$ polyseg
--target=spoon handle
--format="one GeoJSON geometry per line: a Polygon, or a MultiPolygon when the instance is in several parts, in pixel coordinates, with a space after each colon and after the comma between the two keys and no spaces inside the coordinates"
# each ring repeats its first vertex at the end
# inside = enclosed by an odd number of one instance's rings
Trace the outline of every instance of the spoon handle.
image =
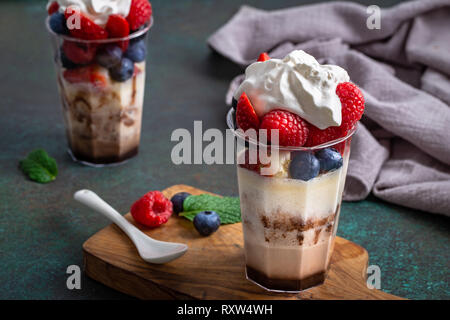
{"type": "Polygon", "coordinates": [[[84,204],[94,210],[100,213],[104,216],[109,219],[113,222],[125,232],[136,245],[136,235],[142,232],[130,223],[112,207],[91,190],[84,189],[77,191],[74,195],[74,199],[84,204]]]}

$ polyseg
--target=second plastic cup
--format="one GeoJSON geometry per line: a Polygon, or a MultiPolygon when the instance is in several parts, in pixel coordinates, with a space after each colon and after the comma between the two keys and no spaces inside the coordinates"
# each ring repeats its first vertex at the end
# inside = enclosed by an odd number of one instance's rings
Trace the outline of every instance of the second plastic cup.
{"type": "Polygon", "coordinates": [[[98,166],[120,163],[136,155],[139,147],[145,83],[145,75],[146,35],[152,23],[127,37],[118,39],[90,40],[83,40],[54,33],[49,26],[49,20],[47,20],[47,28],[51,36],[54,52],[58,86],[60,95],[69,148],[68,150],[73,159],[87,165],[98,166]]]}

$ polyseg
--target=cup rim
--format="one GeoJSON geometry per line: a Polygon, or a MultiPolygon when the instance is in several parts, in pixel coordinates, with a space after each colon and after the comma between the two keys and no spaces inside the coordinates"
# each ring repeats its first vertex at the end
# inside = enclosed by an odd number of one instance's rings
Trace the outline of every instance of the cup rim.
{"type": "Polygon", "coordinates": [[[59,34],[55,32],[50,28],[49,21],[51,16],[50,15],[46,18],[45,22],[47,30],[51,35],[58,37],[68,41],[81,43],[86,44],[91,44],[93,43],[97,44],[101,44],[114,43],[114,42],[130,40],[138,37],[146,33],[153,26],[154,20],[152,15],[148,25],[143,29],[135,32],[125,37],[119,38],[112,38],[92,40],[80,39],[65,35],[59,34]]]}
{"type": "Polygon", "coordinates": [[[260,146],[264,148],[272,148],[284,151],[311,151],[333,146],[346,140],[352,136],[355,132],[357,128],[357,124],[350,130],[346,136],[315,146],[309,147],[288,146],[284,146],[265,144],[258,141],[250,137],[244,135],[242,130],[236,130],[233,116],[235,112],[234,108],[229,108],[231,109],[227,112],[226,121],[229,128],[237,138],[239,138],[249,142],[251,144],[260,146]]]}

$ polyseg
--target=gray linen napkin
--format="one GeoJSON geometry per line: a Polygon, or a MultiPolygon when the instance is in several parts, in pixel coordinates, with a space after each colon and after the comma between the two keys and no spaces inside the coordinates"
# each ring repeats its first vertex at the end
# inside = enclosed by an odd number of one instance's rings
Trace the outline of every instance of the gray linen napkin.
{"type": "MultiPolygon", "coordinates": [[[[274,11],[266,11],[244,6],[222,27],[207,40],[211,48],[236,63],[244,67],[253,62],[260,52],[268,52],[271,57],[281,58],[294,49],[302,49],[316,57],[322,63],[330,63],[339,65],[347,70],[353,82],[362,88],[366,101],[365,115],[353,140],[348,176],[344,196],[344,200],[362,200],[371,192],[381,199],[409,207],[450,216],[450,0],[420,0],[403,3],[394,7],[381,10],[381,29],[370,30],[366,26],[367,8],[354,3],[335,2],[304,6],[274,11]]],[[[230,105],[232,93],[242,80],[242,75],[232,81],[225,101],[230,105]]]]}

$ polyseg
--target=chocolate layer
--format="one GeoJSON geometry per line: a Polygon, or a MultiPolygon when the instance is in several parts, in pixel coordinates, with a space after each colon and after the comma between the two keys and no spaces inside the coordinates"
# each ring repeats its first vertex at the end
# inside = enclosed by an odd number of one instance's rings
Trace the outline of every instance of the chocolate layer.
{"type": "Polygon", "coordinates": [[[326,277],[326,269],[322,272],[314,274],[308,277],[301,279],[278,279],[270,278],[261,272],[246,265],[246,270],[247,278],[266,288],[270,290],[289,291],[299,291],[304,290],[309,288],[323,283],[326,277]]]}

